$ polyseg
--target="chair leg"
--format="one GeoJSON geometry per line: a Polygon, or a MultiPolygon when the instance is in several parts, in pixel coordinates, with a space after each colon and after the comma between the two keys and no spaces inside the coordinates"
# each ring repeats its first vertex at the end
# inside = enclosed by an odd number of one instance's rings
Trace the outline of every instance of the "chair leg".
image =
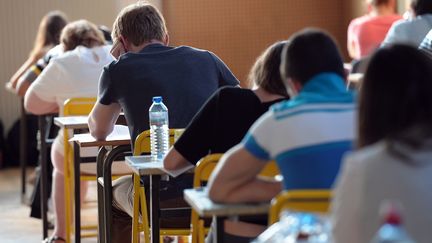
{"type": "Polygon", "coordinates": [[[134,186],[133,191],[134,191],[133,196],[133,208],[132,227],[132,242],[134,243],[138,243],[139,241],[139,197],[140,199],[139,193],[140,195],[139,187],[140,181],[139,183],[139,178],[140,177],[135,174],[133,176],[133,181],[134,186]]]}

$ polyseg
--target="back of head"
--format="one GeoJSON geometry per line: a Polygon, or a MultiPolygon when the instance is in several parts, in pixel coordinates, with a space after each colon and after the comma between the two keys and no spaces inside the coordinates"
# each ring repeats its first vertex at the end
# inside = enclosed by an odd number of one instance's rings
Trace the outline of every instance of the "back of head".
{"type": "Polygon", "coordinates": [[[317,29],[306,29],[294,34],[289,40],[282,54],[281,73],[283,78],[290,78],[304,84],[313,77],[324,72],[332,72],[344,77],[345,75],[342,58],[335,42],[329,34],[317,29]]]}
{"type": "Polygon", "coordinates": [[[360,97],[359,117],[358,146],[361,147],[375,143],[382,139],[388,138],[393,139],[414,127],[419,128],[425,128],[424,136],[430,136],[432,129],[432,60],[423,53],[415,48],[404,45],[394,45],[381,48],[372,56],[363,81],[360,97]]]}
{"type": "Polygon", "coordinates": [[[88,48],[92,48],[92,47],[104,45],[105,40],[101,31],[97,27],[97,26],[90,22],[86,20],[79,20],[70,23],[64,28],[61,34],[61,42],[63,46],[65,51],[73,50],[78,46],[84,46],[88,48]]]}
{"type": "Polygon", "coordinates": [[[285,41],[281,41],[275,43],[269,47],[258,57],[253,66],[250,72],[248,77],[249,81],[254,83],[256,86],[260,87],[269,93],[281,95],[289,98],[285,85],[283,83],[280,73],[281,53],[284,46],[287,42],[285,41]]]}
{"type": "Polygon", "coordinates": [[[121,36],[125,37],[130,42],[137,46],[149,41],[154,40],[163,41],[167,35],[167,31],[164,18],[163,17],[156,7],[146,2],[139,2],[134,4],[133,4],[126,7],[119,13],[113,25],[113,29],[112,38],[114,42],[121,36]]]}
{"type": "Polygon", "coordinates": [[[43,17],[41,21],[39,26],[38,31],[33,50],[32,49],[31,55],[40,55],[43,48],[46,47],[51,47],[59,44],[60,38],[60,34],[62,30],[66,25],[68,21],[66,15],[60,11],[51,11],[43,17]]]}
{"type": "Polygon", "coordinates": [[[416,16],[422,15],[425,14],[432,14],[432,0],[411,0],[411,8],[414,12],[416,16]]]}
{"type": "Polygon", "coordinates": [[[371,6],[375,6],[375,7],[383,5],[387,5],[393,0],[367,0],[367,3],[371,5],[371,6]]]}

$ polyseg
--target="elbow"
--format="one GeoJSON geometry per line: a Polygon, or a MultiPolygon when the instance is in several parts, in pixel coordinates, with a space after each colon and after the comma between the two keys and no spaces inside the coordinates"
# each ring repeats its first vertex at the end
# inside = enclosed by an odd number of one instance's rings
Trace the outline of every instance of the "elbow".
{"type": "Polygon", "coordinates": [[[172,147],[168,152],[164,158],[163,163],[164,168],[167,170],[177,170],[182,168],[188,165],[190,163],[174,148],[176,147],[172,147]]]}
{"type": "Polygon", "coordinates": [[[90,133],[95,139],[100,140],[105,140],[108,135],[112,132],[112,128],[111,130],[107,129],[103,129],[99,126],[98,126],[94,120],[90,117],[88,120],[88,124],[90,133]]]}

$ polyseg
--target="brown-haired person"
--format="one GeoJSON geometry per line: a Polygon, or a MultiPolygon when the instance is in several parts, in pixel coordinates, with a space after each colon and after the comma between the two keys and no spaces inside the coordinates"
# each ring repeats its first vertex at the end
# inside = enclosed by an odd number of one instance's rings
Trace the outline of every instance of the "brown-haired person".
{"type": "MultiPolygon", "coordinates": [[[[282,41],[273,44],[269,47],[258,57],[249,74],[249,80],[252,85],[251,89],[245,89],[234,87],[224,87],[215,92],[195,116],[182,135],[170,150],[164,159],[164,167],[169,170],[176,170],[187,166],[191,164],[196,165],[198,160],[210,153],[224,153],[229,149],[240,142],[252,124],[274,104],[288,99],[289,96],[281,78],[279,70],[281,59],[281,52],[286,42],[282,41]]],[[[256,236],[257,232],[251,232],[251,227],[260,229],[264,226],[258,224],[264,221],[265,226],[267,223],[267,217],[264,220],[256,219],[245,222],[235,222],[231,221],[226,223],[226,228],[225,242],[242,242],[256,236]]]]}
{"type": "MultiPolygon", "coordinates": [[[[130,130],[132,141],[143,131],[149,129],[149,116],[148,110],[152,103],[152,96],[162,96],[164,104],[169,108],[169,127],[174,128],[185,128],[198,110],[205,102],[219,87],[227,85],[234,86],[238,85],[238,81],[224,63],[214,54],[208,51],[185,46],[174,47],[168,46],[168,34],[163,17],[155,7],[147,3],[139,2],[123,9],[118,16],[113,26],[113,35],[114,45],[111,53],[119,59],[113,62],[104,69],[100,82],[98,100],[89,117],[89,128],[93,136],[99,139],[103,139],[110,133],[122,108],[130,130]]],[[[113,228],[112,242],[130,242],[131,222],[127,193],[132,186],[132,180],[129,176],[121,178],[113,183],[113,228]]],[[[184,205],[182,190],[192,186],[192,175],[182,175],[161,184],[161,207],[167,207],[166,201],[171,201],[178,205],[184,205]]],[[[182,220],[177,218],[161,219],[161,227],[189,227],[190,220],[188,216],[182,220]]]]}
{"type": "Polygon", "coordinates": [[[425,54],[413,47],[402,45],[395,45],[381,48],[372,56],[362,84],[360,95],[357,138],[358,151],[346,156],[336,185],[332,209],[333,225],[333,230],[335,242],[351,243],[370,242],[383,222],[379,212],[381,204],[387,200],[395,201],[402,205],[402,215],[404,228],[413,239],[413,242],[426,243],[432,242],[431,226],[432,222],[432,99],[432,60],[425,54]]]}
{"type": "Polygon", "coordinates": [[[60,34],[62,30],[67,23],[67,19],[64,13],[57,11],[52,11],[45,15],[42,19],[40,23],[34,45],[32,50],[30,53],[28,59],[24,63],[11,78],[10,80],[6,85],[7,88],[15,91],[19,80],[22,75],[34,64],[48,52],[48,51],[59,43],[60,34]]]}
{"type": "Polygon", "coordinates": [[[367,8],[367,14],[358,18],[353,19],[348,27],[347,46],[350,57],[356,60],[358,60],[368,55],[380,46],[393,22],[401,19],[401,15],[396,14],[396,0],[366,0],[367,8]]]}
{"type": "MultiPolygon", "coordinates": [[[[61,43],[65,52],[51,61],[29,88],[24,98],[24,104],[27,111],[36,114],[44,114],[59,111],[60,117],[62,114],[62,108],[65,100],[76,97],[94,97],[97,95],[98,81],[104,66],[112,61],[113,59],[109,52],[109,46],[104,46],[105,40],[101,31],[99,31],[95,25],[85,20],[80,20],[68,24],[63,30],[61,34],[61,43]]],[[[59,131],[51,150],[51,159],[54,167],[53,176],[52,195],[54,211],[56,218],[54,231],[51,237],[46,240],[46,242],[59,242],[64,241],[65,233],[65,224],[71,222],[65,222],[64,213],[64,158],[63,131],[59,131]]],[[[83,182],[81,185],[82,199],[83,199],[87,188],[87,184],[83,182]]]]}

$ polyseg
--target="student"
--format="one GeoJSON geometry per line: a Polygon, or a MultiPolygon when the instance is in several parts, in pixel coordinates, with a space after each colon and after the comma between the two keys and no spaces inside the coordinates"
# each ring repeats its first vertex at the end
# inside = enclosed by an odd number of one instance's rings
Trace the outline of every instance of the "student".
{"type": "Polygon", "coordinates": [[[6,82],[6,87],[11,90],[16,90],[17,84],[20,77],[34,64],[47,53],[50,49],[59,44],[60,33],[63,28],[67,23],[67,19],[64,13],[57,11],[52,11],[45,15],[42,19],[40,23],[34,45],[32,50],[29,55],[28,59],[24,63],[11,78],[7,84],[6,82]]]}
{"type": "Polygon", "coordinates": [[[395,45],[382,48],[373,55],[363,81],[360,97],[358,124],[358,139],[357,143],[359,150],[345,157],[341,173],[336,183],[335,194],[332,207],[334,242],[370,242],[373,236],[378,230],[382,222],[379,212],[381,203],[388,199],[402,203],[402,210],[403,225],[415,242],[421,243],[432,242],[432,235],[430,231],[430,226],[432,222],[432,181],[429,177],[432,173],[432,95],[432,61],[424,54],[412,47],[403,45],[395,45]]]}
{"type": "MultiPolygon", "coordinates": [[[[25,95],[24,103],[26,110],[34,114],[45,114],[59,111],[60,117],[62,114],[62,108],[65,101],[70,98],[77,97],[95,97],[97,94],[98,80],[104,66],[113,60],[109,52],[109,47],[104,45],[105,41],[102,34],[95,25],[85,20],[81,20],[70,23],[66,26],[62,32],[61,37],[61,43],[66,53],[50,61],[48,65],[38,77],[31,85],[25,95]]],[[[71,222],[65,222],[64,213],[64,159],[63,130],[60,130],[53,144],[51,151],[51,159],[54,167],[53,176],[52,194],[54,211],[56,218],[53,235],[44,242],[60,242],[64,241],[65,234],[65,224],[71,222]]],[[[83,199],[86,192],[87,184],[83,181],[81,191],[83,199]]]]}
{"type": "Polygon", "coordinates": [[[259,118],[249,130],[242,142],[231,149],[224,155],[218,164],[209,181],[209,196],[213,201],[228,203],[269,201],[283,189],[326,189],[330,188],[339,169],[340,159],[343,153],[350,149],[354,134],[354,113],[355,109],[353,93],[346,90],[344,69],[342,59],[335,43],[329,35],[319,30],[308,29],[294,34],[287,43],[282,54],[281,74],[290,94],[291,100],[278,103],[271,107],[269,111],[259,118]],[[262,180],[257,176],[264,166],[271,160],[276,160],[284,179],[283,185],[279,182],[262,180]]]}
{"type": "Polygon", "coordinates": [[[388,32],[383,42],[383,45],[394,44],[394,43],[407,44],[418,47],[429,31],[432,27],[432,0],[411,0],[411,11],[413,15],[413,18],[405,20],[400,20],[394,23],[388,32]]]}
{"type": "Polygon", "coordinates": [[[378,47],[384,39],[392,23],[402,18],[395,13],[396,7],[396,0],[366,0],[368,11],[366,15],[352,20],[348,28],[348,41],[347,45],[349,54],[351,58],[358,60],[368,55],[378,47]]]}
{"type": "MultiPolygon", "coordinates": [[[[191,164],[196,164],[199,159],[210,153],[223,153],[235,145],[239,143],[250,127],[262,114],[266,112],[271,105],[288,99],[288,94],[281,78],[279,71],[281,52],[285,42],[276,42],[265,50],[257,59],[249,74],[249,81],[253,83],[252,90],[235,87],[224,87],[215,92],[195,116],[184,132],[167,154],[164,159],[164,167],[169,170],[179,169],[191,164]]],[[[230,222],[232,224],[225,228],[227,233],[226,238],[226,242],[241,242],[245,240],[234,233],[243,229],[249,231],[249,227],[238,228],[247,223],[230,222]]],[[[267,219],[264,219],[264,224],[267,225],[267,219]]],[[[246,237],[248,243],[250,239],[246,237]]],[[[260,225],[255,227],[264,227],[260,225]]]]}
{"type": "MultiPolygon", "coordinates": [[[[105,67],[100,79],[98,100],[89,117],[89,126],[91,134],[98,139],[104,139],[112,130],[121,109],[123,109],[130,130],[132,141],[143,131],[149,129],[148,110],[152,103],[152,96],[162,96],[164,104],[169,108],[169,126],[173,128],[184,128],[203,104],[219,87],[227,85],[236,86],[240,83],[221,60],[214,54],[208,51],[185,46],[175,47],[168,46],[168,34],[163,17],[155,7],[145,2],[138,2],[123,9],[118,16],[113,26],[113,36],[114,44],[112,53],[118,60],[105,67]]],[[[130,203],[132,184],[130,175],[119,179],[113,183],[113,227],[112,242],[130,242],[132,207],[130,203]]],[[[161,207],[167,206],[166,202],[178,205],[184,205],[182,190],[192,185],[192,176],[184,175],[161,184],[161,207]]],[[[182,220],[161,218],[161,227],[189,227],[190,220],[188,216],[182,220]]]]}

